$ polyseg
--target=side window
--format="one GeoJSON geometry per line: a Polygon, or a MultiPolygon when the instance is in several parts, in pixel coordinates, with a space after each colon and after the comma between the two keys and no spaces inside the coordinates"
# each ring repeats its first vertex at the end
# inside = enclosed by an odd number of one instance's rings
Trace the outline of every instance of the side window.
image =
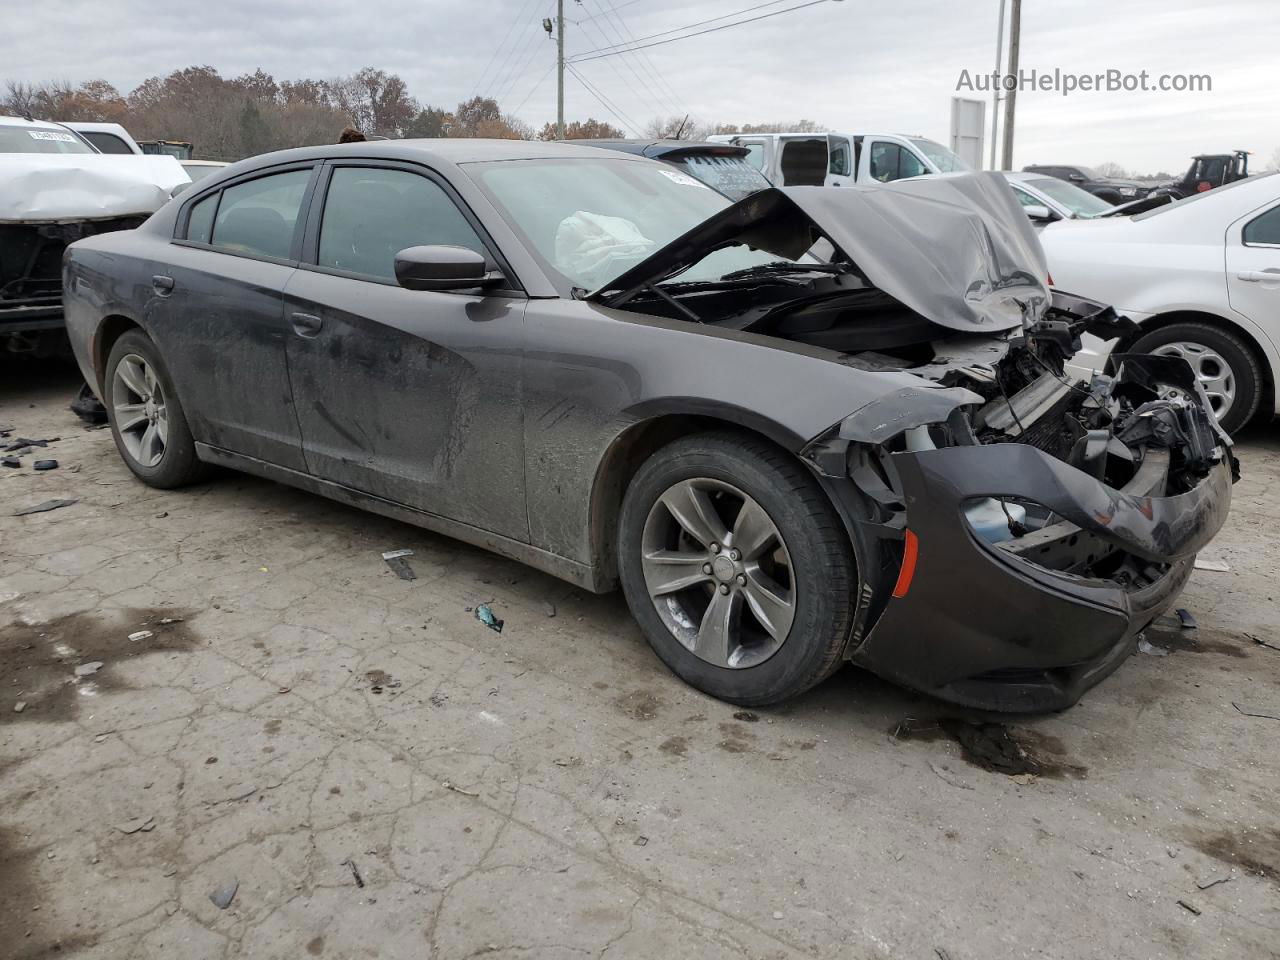
{"type": "Polygon", "coordinates": [[[1280,207],[1275,207],[1257,217],[1245,226],[1243,232],[1243,241],[1247,244],[1257,244],[1280,245],[1280,207]]]}
{"type": "Polygon", "coordinates": [[[214,246],[233,252],[288,259],[301,204],[311,172],[308,168],[259,178],[224,189],[214,222],[211,241],[214,246]]]}
{"type": "Polygon", "coordinates": [[[897,144],[875,141],[872,145],[869,163],[871,177],[882,182],[888,182],[899,178],[898,168],[901,150],[897,144]]]}
{"type": "Polygon", "coordinates": [[[338,167],[332,172],[320,228],[318,266],[384,279],[394,279],[394,258],[399,251],[412,246],[441,244],[467,247],[488,257],[487,249],[447,193],[431,179],[407,171],[364,167],[338,167]]]}
{"type": "Polygon", "coordinates": [[[905,178],[926,175],[928,170],[924,163],[912,150],[905,148],[900,152],[899,178],[905,178]]]}
{"type": "Polygon", "coordinates": [[[186,235],[187,240],[202,243],[210,243],[211,239],[215,212],[218,204],[219,194],[214,193],[199,201],[192,207],[189,216],[186,235]]]}
{"type": "Polygon", "coordinates": [[[829,166],[829,173],[838,176],[850,176],[851,172],[849,144],[847,140],[830,138],[831,148],[829,166]]]}
{"type": "Polygon", "coordinates": [[[115,134],[101,131],[88,131],[80,134],[103,154],[118,154],[130,155],[134,152],[127,143],[115,134]]]}
{"type": "Polygon", "coordinates": [[[757,169],[763,171],[765,159],[764,152],[764,145],[759,143],[749,143],[743,144],[748,152],[744,160],[753,166],[757,169]]]}

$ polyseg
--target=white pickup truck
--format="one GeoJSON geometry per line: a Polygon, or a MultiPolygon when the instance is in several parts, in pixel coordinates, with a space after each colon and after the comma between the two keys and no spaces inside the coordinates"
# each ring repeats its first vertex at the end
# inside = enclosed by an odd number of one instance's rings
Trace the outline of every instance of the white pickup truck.
{"type": "Polygon", "coordinates": [[[730,143],[745,147],[750,151],[747,160],[758,168],[775,186],[798,185],[834,186],[875,181],[886,182],[911,177],[968,170],[967,165],[947,147],[925,137],[892,134],[796,133],[769,133],[765,134],[726,134],[709,136],[708,141],[730,143]]]}

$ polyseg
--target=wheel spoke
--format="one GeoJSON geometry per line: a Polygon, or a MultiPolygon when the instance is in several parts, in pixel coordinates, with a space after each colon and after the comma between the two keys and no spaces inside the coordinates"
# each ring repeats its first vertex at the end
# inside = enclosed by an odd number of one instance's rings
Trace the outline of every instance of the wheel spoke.
{"type": "Polygon", "coordinates": [[[778,535],[776,528],[763,509],[754,500],[746,499],[735,521],[730,545],[739,550],[744,561],[753,560],[762,554],[778,535]]]}
{"type": "Polygon", "coordinates": [[[646,552],[642,559],[645,578],[650,595],[656,597],[680,591],[697,584],[709,581],[711,577],[702,569],[708,558],[704,553],[664,550],[646,552]]]}
{"type": "Polygon", "coordinates": [[[148,418],[146,413],[145,404],[118,404],[114,406],[117,428],[122,433],[130,430],[146,422],[148,418]]]}
{"type": "Polygon", "coordinates": [[[751,567],[746,574],[746,583],[743,590],[752,612],[773,638],[780,643],[785,640],[790,630],[794,616],[794,606],[789,594],[758,567],[751,567]]]}
{"type": "Polygon", "coordinates": [[[679,525],[696,541],[705,547],[713,543],[721,544],[725,542],[728,531],[716,511],[708,492],[696,487],[692,481],[684,481],[669,489],[660,499],[679,525]]]}
{"type": "Polygon", "coordinates": [[[148,423],[139,440],[139,459],[146,465],[150,465],[157,455],[155,448],[157,432],[154,424],[148,423]]]}
{"type": "Polygon", "coordinates": [[[727,665],[734,644],[733,637],[741,611],[741,594],[735,592],[726,594],[714,592],[706,610],[697,634],[694,654],[717,665],[727,665]]]}
{"type": "Polygon", "coordinates": [[[126,358],[117,368],[117,375],[129,390],[140,399],[148,397],[150,392],[147,386],[144,374],[139,365],[126,358]]]}

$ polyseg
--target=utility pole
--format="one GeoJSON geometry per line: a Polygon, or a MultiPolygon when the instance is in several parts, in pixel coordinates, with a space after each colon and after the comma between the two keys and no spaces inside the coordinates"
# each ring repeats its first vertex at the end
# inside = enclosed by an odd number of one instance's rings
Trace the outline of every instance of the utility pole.
{"type": "Polygon", "coordinates": [[[565,140],[564,105],[564,74],[565,70],[564,47],[564,32],[565,28],[564,7],[564,0],[557,0],[557,72],[558,76],[557,99],[557,140],[565,140]]]}
{"type": "Polygon", "coordinates": [[[1012,78],[1012,83],[1005,96],[1005,119],[1004,123],[1002,169],[1011,170],[1013,166],[1013,152],[1015,125],[1016,98],[1019,62],[1021,0],[1011,0],[1011,13],[1008,75],[1012,78]]]}
{"type": "Polygon", "coordinates": [[[998,169],[997,165],[998,117],[1000,97],[1000,85],[999,80],[1002,64],[1006,0],[1000,0],[997,36],[997,47],[995,69],[993,76],[997,78],[997,82],[993,84],[991,119],[990,168],[994,170],[998,169]]]}

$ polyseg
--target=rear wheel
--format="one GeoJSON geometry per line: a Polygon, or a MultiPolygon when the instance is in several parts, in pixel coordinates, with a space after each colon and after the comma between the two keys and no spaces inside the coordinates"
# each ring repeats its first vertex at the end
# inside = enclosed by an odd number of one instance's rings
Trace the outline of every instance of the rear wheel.
{"type": "Polygon", "coordinates": [[[193,439],[171,379],[155,345],[141,330],[130,330],[122,335],[113,346],[108,358],[105,381],[105,404],[116,445],[127,466],[143,482],[157,488],[173,488],[197,481],[207,475],[208,467],[197,458],[193,439]]]}
{"type": "Polygon", "coordinates": [[[820,681],[839,666],[854,612],[856,572],[848,535],[816,482],[792,456],[765,441],[728,432],[687,437],[657,451],[635,474],[625,495],[619,522],[619,569],[628,604],[655,652],[683,680],[719,699],[746,705],[762,705],[792,698],[820,681]]]}
{"type": "Polygon", "coordinates": [[[1163,327],[1140,338],[1130,347],[1133,352],[1182,357],[1189,363],[1209,399],[1214,412],[1224,430],[1233,433],[1248,423],[1259,407],[1263,380],[1261,365],[1254,351],[1236,334],[1200,322],[1180,322],[1163,327]]]}

